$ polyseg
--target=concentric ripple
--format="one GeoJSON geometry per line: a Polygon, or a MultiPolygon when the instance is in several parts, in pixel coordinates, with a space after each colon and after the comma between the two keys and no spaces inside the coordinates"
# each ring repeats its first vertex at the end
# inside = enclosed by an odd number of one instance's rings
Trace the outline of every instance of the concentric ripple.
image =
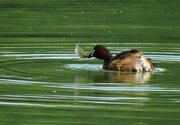
{"type": "MultiPolygon", "coordinates": [[[[138,47],[142,44],[135,44],[139,50],[145,49],[144,53],[146,57],[151,58],[154,63],[155,61],[156,67],[153,72],[142,72],[138,73],[126,72],[122,72],[103,70],[102,67],[103,61],[100,61],[94,58],[90,59],[79,59],[77,55],[72,52],[74,46],[71,47],[70,51],[58,52],[56,47],[47,47],[47,49],[54,49],[51,51],[38,53],[34,53],[19,51],[14,52],[12,51],[1,51],[0,56],[2,59],[0,67],[0,85],[5,89],[1,89],[0,104],[3,107],[13,107],[19,110],[19,107],[25,110],[27,106],[32,109],[36,109],[35,113],[45,111],[52,112],[52,116],[57,110],[62,117],[72,116],[73,117],[77,117],[77,110],[80,114],[82,113],[91,114],[93,111],[101,114],[108,113],[106,117],[110,117],[115,118],[109,114],[116,113],[120,117],[137,119],[134,115],[141,118],[141,114],[137,115],[137,112],[141,112],[144,116],[143,112],[153,112],[151,117],[147,116],[148,119],[155,119],[154,115],[166,112],[171,113],[179,113],[179,110],[171,110],[172,106],[178,106],[180,98],[179,94],[180,92],[178,81],[178,73],[179,59],[180,55],[177,49],[174,50],[170,49],[166,53],[160,51],[166,51],[167,48],[157,48],[153,51],[148,51],[149,47],[138,47]],[[133,112],[133,114],[126,114],[128,112],[133,112]],[[121,114],[123,111],[125,114],[121,114]]],[[[109,47],[114,55],[124,50],[133,49],[130,47],[115,46],[113,47],[109,47]]],[[[91,52],[91,48],[85,48],[87,52],[91,52]]],[[[178,118],[169,118],[170,122],[172,120],[178,120],[178,118]]],[[[110,46],[119,44],[106,44],[110,46]]],[[[101,118],[98,114],[95,118],[101,118]]],[[[127,46],[132,44],[123,44],[127,46]]],[[[153,43],[146,45],[154,45],[153,43]]]]}

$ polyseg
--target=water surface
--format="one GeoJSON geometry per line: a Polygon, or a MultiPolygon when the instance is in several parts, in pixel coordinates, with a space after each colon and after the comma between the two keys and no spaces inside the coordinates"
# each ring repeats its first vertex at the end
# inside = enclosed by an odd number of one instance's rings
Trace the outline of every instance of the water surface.
{"type": "Polygon", "coordinates": [[[134,1],[130,0],[126,1],[108,0],[103,1],[93,0],[89,1],[65,0],[60,1],[56,0],[41,0],[38,2],[33,0],[27,1],[18,0],[10,1],[4,0],[0,2],[0,19],[1,23],[0,36],[0,124],[6,125],[13,124],[31,125],[74,124],[110,125],[115,124],[141,125],[158,124],[174,124],[176,125],[180,123],[180,110],[179,106],[180,102],[180,68],[180,50],[179,35],[180,31],[179,20],[179,1],[162,0],[150,1],[142,0],[134,1]],[[95,59],[79,59],[74,51],[77,42],[89,54],[95,45],[100,44],[104,45],[111,51],[113,55],[125,50],[136,49],[143,51],[145,56],[151,58],[157,68],[152,72],[137,73],[109,71],[102,69],[103,61],[95,59]]]}

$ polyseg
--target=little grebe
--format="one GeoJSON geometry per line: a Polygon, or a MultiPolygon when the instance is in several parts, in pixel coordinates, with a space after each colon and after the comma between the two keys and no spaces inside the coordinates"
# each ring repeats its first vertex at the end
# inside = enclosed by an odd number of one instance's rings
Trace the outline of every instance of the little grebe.
{"type": "MultiPolygon", "coordinates": [[[[149,58],[145,58],[143,54],[139,51],[135,49],[133,49],[129,51],[124,51],[114,56],[112,56],[112,55],[107,48],[101,45],[96,45],[93,50],[93,53],[91,53],[88,55],[85,54],[84,53],[80,47],[78,46],[80,51],[82,52],[81,55],[84,55],[83,58],[87,57],[88,58],[95,57],[99,59],[104,60],[103,69],[111,70],[122,71],[131,71],[136,72],[149,71],[153,71],[154,67],[154,66],[150,59],[149,58]]],[[[76,51],[77,53],[77,50],[76,51]]]]}

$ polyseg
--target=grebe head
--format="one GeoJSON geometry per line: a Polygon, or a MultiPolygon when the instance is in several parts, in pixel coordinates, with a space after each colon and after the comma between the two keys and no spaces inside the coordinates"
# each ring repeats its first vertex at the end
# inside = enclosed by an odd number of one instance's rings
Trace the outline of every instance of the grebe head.
{"type": "Polygon", "coordinates": [[[88,57],[88,58],[95,57],[99,59],[106,60],[111,58],[112,56],[107,48],[101,45],[96,45],[93,50],[93,53],[90,53],[88,57]]]}

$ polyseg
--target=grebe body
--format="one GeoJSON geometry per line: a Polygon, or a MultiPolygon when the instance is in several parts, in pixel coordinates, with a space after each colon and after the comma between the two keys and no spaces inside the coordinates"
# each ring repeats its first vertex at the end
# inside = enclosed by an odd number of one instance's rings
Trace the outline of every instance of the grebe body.
{"type": "Polygon", "coordinates": [[[103,69],[111,70],[122,71],[131,71],[135,72],[148,71],[152,71],[154,69],[154,65],[153,64],[149,58],[145,58],[143,54],[139,51],[135,49],[129,51],[125,51],[118,54],[113,57],[112,55],[107,48],[101,45],[96,45],[93,50],[93,53],[89,54],[89,58],[91,57],[95,57],[99,59],[104,60],[103,69]]]}
{"type": "MultiPolygon", "coordinates": [[[[96,45],[93,50],[93,52],[88,55],[84,54],[83,58],[84,57],[89,58],[94,57],[99,59],[104,60],[103,69],[109,70],[122,71],[143,72],[142,71],[150,72],[153,71],[154,67],[154,65],[150,59],[145,57],[144,56],[141,51],[134,49],[128,51],[124,51],[114,56],[112,56],[112,55],[107,48],[101,45],[96,45]]],[[[81,50],[80,52],[82,53],[83,51],[81,50]]]]}

